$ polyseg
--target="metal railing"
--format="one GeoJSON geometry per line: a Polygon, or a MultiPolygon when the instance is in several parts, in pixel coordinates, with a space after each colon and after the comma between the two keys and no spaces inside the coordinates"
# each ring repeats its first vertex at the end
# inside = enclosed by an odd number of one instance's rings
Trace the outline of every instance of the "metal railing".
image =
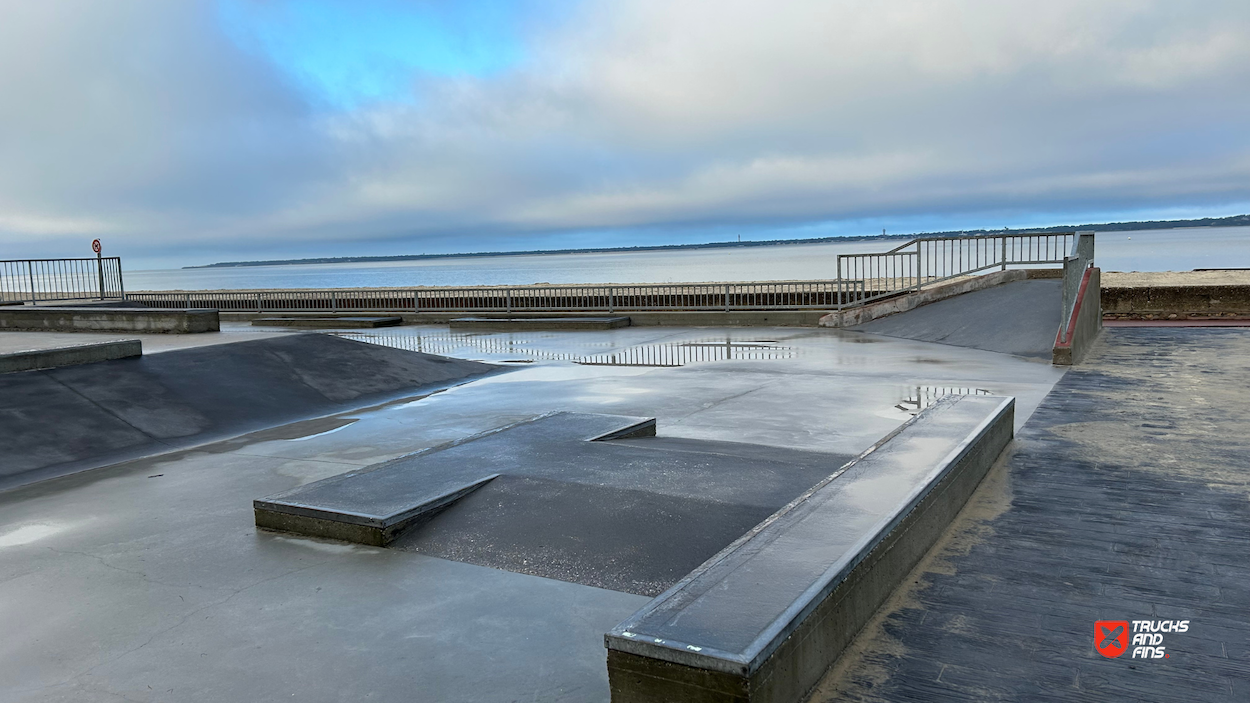
{"type": "Polygon", "coordinates": [[[489,286],[468,287],[328,290],[169,291],[128,294],[127,299],[156,307],[215,308],[225,311],[264,313],[301,312],[407,312],[504,313],[673,311],[840,310],[920,289],[928,285],[1011,265],[1062,264],[1076,233],[1056,233],[917,238],[884,253],[837,255],[834,280],[715,283],[489,286]]]}
{"type": "Polygon", "coordinates": [[[924,286],[996,268],[1004,270],[1010,265],[1062,264],[1074,233],[1058,233],[968,236],[914,239],[885,253],[841,254],[837,256],[837,279],[862,282],[857,291],[839,288],[840,309],[857,306],[902,293],[919,290],[924,286]]]}
{"type": "Polygon", "coordinates": [[[97,258],[61,259],[0,260],[0,302],[25,302],[121,299],[125,297],[120,257],[98,257],[97,258]]]}
{"type": "Polygon", "coordinates": [[[447,312],[492,312],[515,313],[572,311],[615,313],[619,312],[680,310],[711,311],[796,309],[831,309],[839,305],[839,295],[862,295],[863,282],[827,281],[551,286],[483,287],[407,289],[217,291],[130,293],[126,299],[157,307],[206,307],[239,312],[356,312],[379,311],[447,312]]]}

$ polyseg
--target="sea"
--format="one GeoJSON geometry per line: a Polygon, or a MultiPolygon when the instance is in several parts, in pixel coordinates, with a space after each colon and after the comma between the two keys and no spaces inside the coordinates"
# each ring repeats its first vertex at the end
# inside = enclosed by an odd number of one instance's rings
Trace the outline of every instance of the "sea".
{"type": "MultiPolygon", "coordinates": [[[[696,249],[458,257],[393,262],[310,264],[162,270],[125,270],[125,283],[127,291],[506,285],[596,283],[653,283],[723,281],[816,280],[836,278],[836,255],[887,251],[905,241],[864,241],[696,249]]],[[[1106,232],[1096,234],[1095,262],[1105,271],[1183,271],[1202,268],[1250,268],[1250,227],[1228,227],[1106,232]]]]}

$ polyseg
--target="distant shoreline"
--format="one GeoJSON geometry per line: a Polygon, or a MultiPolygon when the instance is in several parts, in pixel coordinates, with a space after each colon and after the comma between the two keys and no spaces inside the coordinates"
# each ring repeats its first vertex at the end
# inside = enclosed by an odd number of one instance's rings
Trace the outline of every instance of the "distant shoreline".
{"type": "Polygon", "coordinates": [[[181,267],[191,269],[323,264],[388,262],[436,259],[600,253],[620,253],[696,249],[817,244],[840,242],[907,240],[918,237],[941,236],[972,236],[990,234],[1042,233],[1068,231],[1132,231],[1158,229],[1195,229],[1213,227],[1250,226],[1250,214],[1229,217],[1186,220],[1130,222],[1056,226],[1044,228],[989,230],[970,230],[890,235],[842,236],[796,239],[740,241],[687,244],[515,251],[471,252],[462,253],[310,258],[298,259],[221,262],[205,265],[181,267]]]}

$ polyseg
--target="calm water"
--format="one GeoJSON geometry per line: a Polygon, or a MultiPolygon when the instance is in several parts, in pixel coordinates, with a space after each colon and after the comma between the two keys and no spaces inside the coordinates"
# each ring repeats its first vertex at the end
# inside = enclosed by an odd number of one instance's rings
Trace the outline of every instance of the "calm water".
{"type": "MultiPolygon", "coordinates": [[[[483,285],[519,285],[537,283],[647,283],[719,281],[833,279],[837,254],[885,251],[902,243],[898,242],[859,242],[675,251],[453,258],[403,262],[330,264],[125,272],[127,290],[186,290],[276,288],[328,288],[483,285]]],[[[1250,227],[1098,233],[1095,260],[1106,271],[1158,271],[1203,268],[1250,268],[1250,227]]]]}

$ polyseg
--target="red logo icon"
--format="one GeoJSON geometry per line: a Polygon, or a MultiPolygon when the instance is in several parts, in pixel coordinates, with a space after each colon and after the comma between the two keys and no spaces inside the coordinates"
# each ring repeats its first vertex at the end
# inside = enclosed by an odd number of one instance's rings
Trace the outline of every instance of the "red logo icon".
{"type": "Polygon", "coordinates": [[[1129,621],[1096,621],[1094,627],[1094,640],[1097,651],[1105,657],[1112,658],[1118,657],[1124,653],[1128,647],[1129,621]]]}
{"type": "Polygon", "coordinates": [[[102,247],[100,239],[94,239],[91,246],[93,251],[98,254],[101,253],[102,247]]]}

